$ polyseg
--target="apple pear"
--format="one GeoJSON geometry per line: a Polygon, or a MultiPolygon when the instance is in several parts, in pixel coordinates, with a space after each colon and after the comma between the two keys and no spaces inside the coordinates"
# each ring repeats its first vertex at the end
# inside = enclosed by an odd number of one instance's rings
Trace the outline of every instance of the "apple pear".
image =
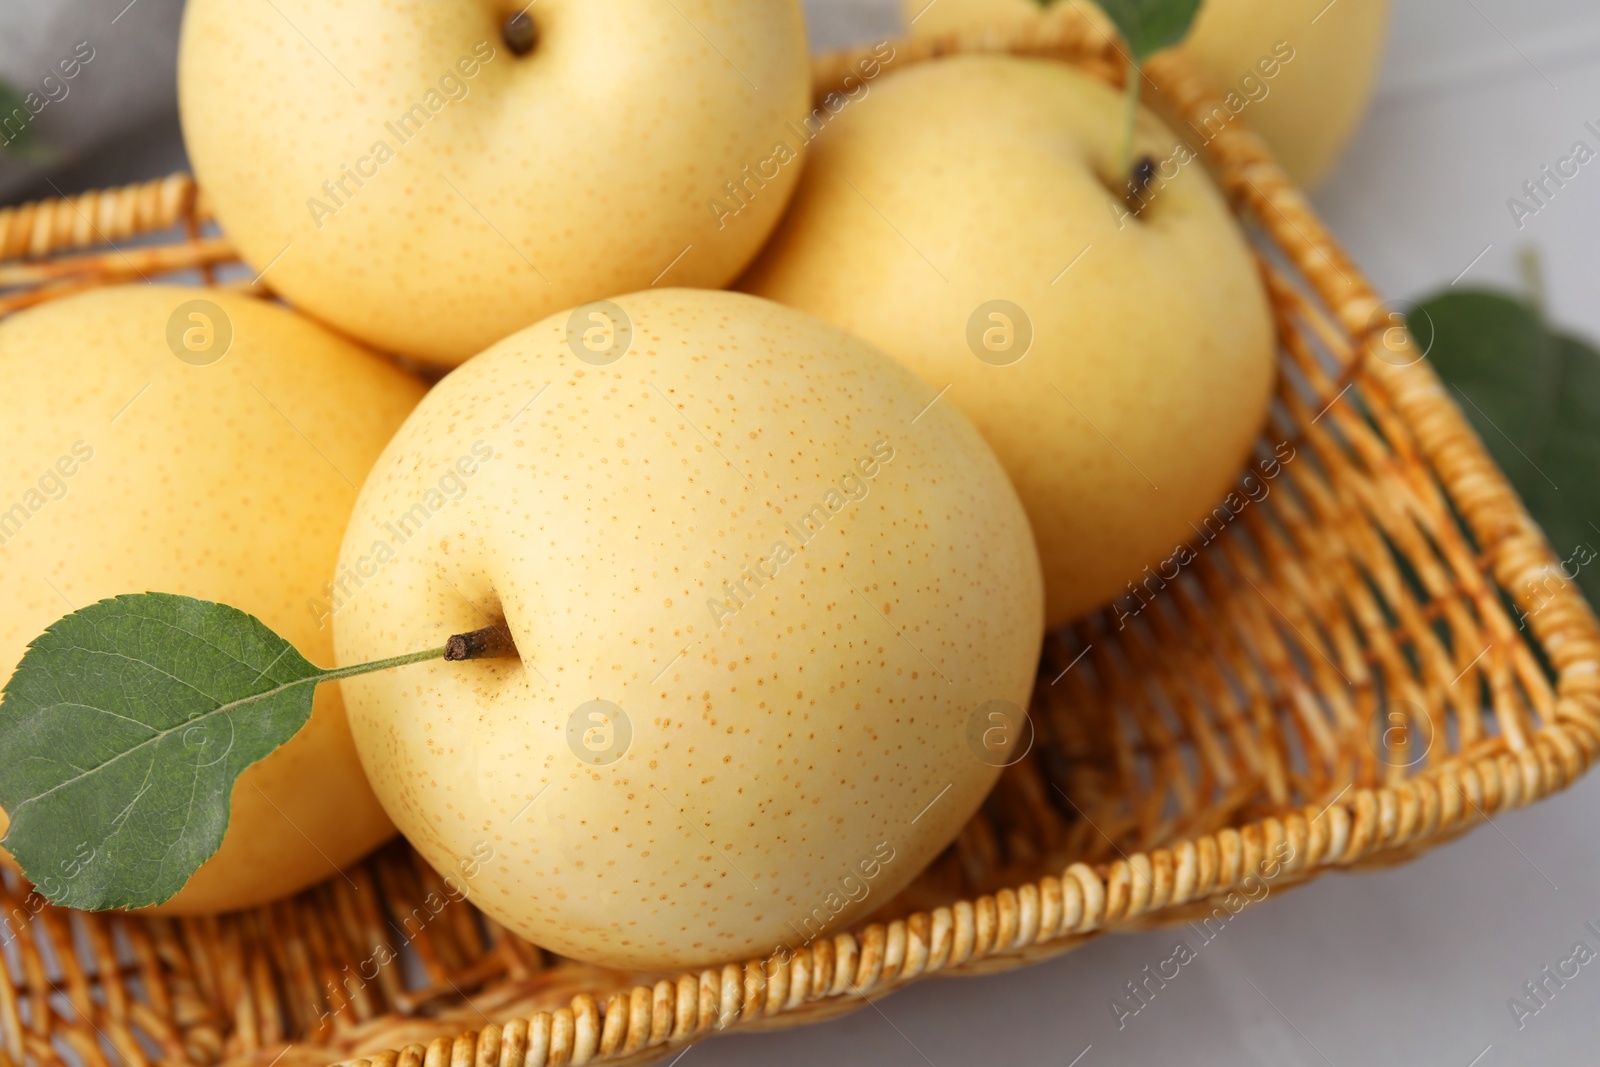
{"type": "Polygon", "coordinates": [[[495,341],[564,307],[657,284],[720,288],[739,274],[778,220],[799,173],[811,89],[800,0],[543,0],[536,4],[498,0],[189,0],[178,57],[180,109],[188,154],[218,219],[247,262],[298,308],[380,349],[451,367],[495,341]]]}
{"type": "MultiPolygon", "coordinates": [[[[41,305],[0,321],[0,418],[9,433],[0,468],[0,680],[9,679],[31,640],[64,614],[128,592],[161,591],[226,602],[260,618],[308,657],[327,666],[333,657],[329,582],[360,480],[425,390],[413,376],[273,303],[219,290],[139,285],[102,289],[41,305]]],[[[318,689],[312,715],[299,734],[239,777],[231,797],[231,817],[221,847],[160,910],[188,915],[256,906],[331,876],[393,834],[393,828],[364,779],[336,684],[318,689]]]]}
{"type": "Polygon", "coordinates": [[[1028,511],[1041,552],[1051,626],[1138,590],[1156,568],[1197,535],[1197,527],[1239,474],[1266,414],[1274,379],[1274,332],[1258,269],[1224,201],[1193,153],[1149,113],[1139,113],[1134,142],[1136,184],[1120,172],[1125,124],[1120,92],[1064,63],[1004,56],[968,56],[932,61],[887,77],[818,139],[791,211],[740,287],[805,310],[863,337],[903,362],[972,419],[1004,463],[1028,511]]]}
{"type": "Polygon", "coordinates": [[[638,968],[688,967],[755,955],[836,933],[895,894],[958,833],[1006,764],[1026,751],[1026,708],[1042,640],[1043,596],[1036,552],[1023,510],[994,455],[955,408],[869,345],[803,313],[743,294],[702,290],[649,290],[546,319],[500,342],[444,378],[401,429],[365,483],[340,559],[350,598],[334,614],[339,662],[370,661],[484,627],[503,627],[516,655],[463,663],[429,662],[343,681],[357,747],[379,798],[414,847],[491,918],[546,948],[601,964],[638,968]]]}
{"type": "MultiPolygon", "coordinates": [[[[1179,47],[1201,66],[1224,96],[1227,115],[1219,115],[1193,137],[1203,141],[1236,116],[1265,137],[1290,176],[1309,189],[1320,182],[1339,159],[1368,107],[1381,63],[1389,19],[1388,0],[1204,0],[1189,35],[1179,47]]],[[[1111,21],[1089,0],[1059,0],[1044,10],[1036,0],[901,0],[901,9],[915,35],[942,34],[1020,20],[1089,15],[1108,33],[1115,33],[1111,21]]]]}

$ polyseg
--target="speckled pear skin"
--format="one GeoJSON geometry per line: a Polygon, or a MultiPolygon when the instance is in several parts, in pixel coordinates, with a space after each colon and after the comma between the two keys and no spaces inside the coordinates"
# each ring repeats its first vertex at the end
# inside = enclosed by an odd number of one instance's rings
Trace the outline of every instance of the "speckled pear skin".
{"type": "Polygon", "coordinates": [[[881,79],[866,99],[844,111],[814,149],[791,211],[739,287],[815,314],[872,342],[910,368],[972,419],[1003,462],[1032,520],[1045,572],[1048,622],[1053,628],[1120,597],[1137,610],[1133,589],[1177,577],[1173,555],[1183,543],[1204,544],[1199,527],[1238,477],[1266,418],[1275,378],[1275,334],[1257,265],[1222,197],[1196,157],[1183,158],[1177,137],[1149,113],[1140,113],[1132,158],[1150,157],[1158,177],[1138,218],[1116,193],[1124,126],[1121,94],[1091,76],[1055,61],[964,55],[930,62],[881,79]],[[991,338],[1009,351],[986,351],[991,338]],[[999,319],[993,301],[1010,304],[999,319]]]}
{"type": "MultiPolygon", "coordinates": [[[[0,418],[8,440],[0,456],[0,680],[8,679],[31,640],[64,614],[114,595],[158,590],[219,601],[252,613],[319,665],[332,663],[332,626],[312,607],[323,595],[361,479],[425,390],[418,380],[318,325],[268,302],[220,290],[134,285],[99,289],[15,314],[0,323],[0,418]],[[184,362],[168,346],[173,313],[199,299],[219,310],[233,332],[225,355],[206,366],[184,362]]],[[[261,904],[332,876],[394,833],[362,775],[337,685],[317,690],[312,717],[302,731],[238,779],[224,843],[162,911],[207,914],[261,904]]]]}
{"type": "Polygon", "coordinates": [[[957,410],[870,346],[802,313],[740,293],[655,289],[616,299],[633,325],[628,354],[603,367],[576,357],[565,313],[506,338],[441,381],[400,431],[365,484],[341,557],[348,598],[334,615],[341,664],[444,643],[446,636],[505,620],[521,658],[458,663],[432,662],[343,682],[360,756],[385,807],[419,851],[493,919],[552,951],[604,964],[638,968],[684,967],[755,954],[840,931],[899,890],[960,830],[998,774],[968,744],[970,717],[989,700],[1027,705],[1042,639],[1043,601],[1037,553],[1020,504],[991,452],[957,410]],[[617,759],[618,724],[591,749],[579,708],[600,699],[623,709],[632,735],[617,759]]]}
{"type": "Polygon", "coordinates": [[[383,350],[448,367],[558,309],[656,284],[721,287],[747,265],[780,216],[800,170],[811,81],[800,0],[543,0],[530,6],[519,0],[192,0],[185,13],[179,65],[180,104],[189,159],[223,227],[249,263],[296,306],[383,350]],[[527,55],[514,55],[501,36],[504,20],[525,7],[539,38],[527,55]]]}

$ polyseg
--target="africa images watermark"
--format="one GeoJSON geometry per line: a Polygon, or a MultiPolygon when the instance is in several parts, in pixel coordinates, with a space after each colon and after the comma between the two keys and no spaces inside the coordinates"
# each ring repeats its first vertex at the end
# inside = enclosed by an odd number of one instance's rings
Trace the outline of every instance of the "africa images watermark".
{"type": "Polygon", "coordinates": [[[876,845],[871,855],[862,859],[841,878],[838,886],[827,893],[820,904],[812,909],[798,924],[791,923],[807,944],[816,939],[849,904],[862,902],[870,895],[873,881],[896,856],[896,849],[886,840],[876,845]]]}
{"type": "Polygon", "coordinates": [[[1594,561],[1598,554],[1587,542],[1577,544],[1569,556],[1556,564],[1553,574],[1547,567],[1540,580],[1528,579],[1524,592],[1530,604],[1527,611],[1518,606],[1512,607],[1518,618],[1519,628],[1525,628],[1529,619],[1540,614],[1561,591],[1575,582],[1581,569],[1594,561]]]}
{"type": "MultiPolygon", "coordinates": [[[[1223,97],[1223,102],[1203,117],[1198,125],[1190,124],[1201,137],[1201,146],[1210,144],[1253,103],[1260,104],[1271,95],[1271,83],[1296,56],[1296,50],[1286,41],[1278,41],[1270,53],[1262,56],[1223,97]]],[[[1147,158],[1131,181],[1126,197],[1112,200],[1112,210],[1121,228],[1130,217],[1137,217],[1171,181],[1175,180],[1183,169],[1200,157],[1197,149],[1187,141],[1178,140],[1168,155],[1160,160],[1147,158]]]]}
{"type": "Polygon", "coordinates": [[[0,511],[0,547],[4,547],[21,533],[30,520],[49,504],[66,498],[70,490],[69,482],[95,455],[94,448],[82,439],[73,443],[68,453],[61,456],[39,476],[35,485],[26,490],[17,501],[0,511]]]}
{"type": "Polygon", "coordinates": [[[9,146],[26,132],[37,116],[52,103],[58,103],[66,99],[71,89],[69,84],[96,55],[95,50],[86,39],[76,44],[70,54],[58,60],[54,70],[41,78],[36,88],[30,88],[23,96],[20,106],[14,107],[9,114],[0,115],[0,145],[9,146]]]}
{"type": "Polygon", "coordinates": [[[795,136],[793,145],[788,139],[777,141],[764,159],[744,167],[738,179],[725,181],[723,189],[727,202],[716,195],[708,199],[707,206],[719,230],[725,229],[729,219],[736,218],[765,187],[779,176],[783,167],[798,159],[802,149],[816,139],[833,119],[848,106],[865,98],[870,90],[870,83],[881,74],[884,66],[895,58],[896,50],[886,41],[880,41],[871,54],[857,63],[853,73],[846,75],[841,83],[843,91],[829,92],[798,126],[792,119],[786,123],[787,130],[795,136]]]}
{"type": "MultiPolygon", "coordinates": [[[[1600,957],[1600,953],[1586,938],[1579,938],[1567,954],[1557,959],[1553,965],[1545,964],[1536,976],[1522,984],[1523,995],[1508,997],[1506,1002],[1508,1010],[1519,1031],[1525,1029],[1530,1018],[1536,1016],[1552,1003],[1560,991],[1579,976],[1583,967],[1600,957]]],[[[1600,946],[1600,928],[1593,920],[1584,924],[1584,933],[1595,938],[1595,944],[1600,946]]]]}
{"type": "Polygon", "coordinates": [[[1179,938],[1168,956],[1142,969],[1141,975],[1124,983],[1126,994],[1107,1001],[1120,1030],[1125,1029],[1129,1019],[1138,1015],[1154,1001],[1159,991],[1180,976],[1184,967],[1198,958],[1199,950],[1215,940],[1231,921],[1247,907],[1265,900],[1270,893],[1270,883],[1282,874],[1295,855],[1295,849],[1289,841],[1283,840],[1243,879],[1238,888],[1227,893],[1197,927],[1193,921],[1187,925],[1199,941],[1198,948],[1191,945],[1187,938],[1179,938]]]}
{"type": "MultiPolygon", "coordinates": [[[[1558,158],[1553,165],[1545,164],[1541,168],[1538,176],[1523,183],[1521,189],[1522,197],[1513,196],[1507,199],[1506,206],[1518,231],[1526,227],[1527,219],[1537,215],[1552,202],[1568,182],[1578,177],[1582,168],[1600,153],[1586,140],[1580,138],[1574,142],[1567,154],[1558,158]]],[[[1600,129],[1594,121],[1586,121],[1583,128],[1600,144],[1600,129]]]]}
{"type": "Polygon", "coordinates": [[[34,879],[34,885],[18,907],[13,907],[4,917],[4,922],[0,922],[0,945],[9,945],[31,921],[55,900],[62,900],[67,890],[61,879],[70,881],[93,861],[99,851],[85,842],[81,842],[73,851],[73,856],[59,861],[60,878],[48,870],[34,879]]]}
{"type": "Polygon", "coordinates": [[[338,176],[323,183],[320,191],[328,199],[308,198],[305,205],[317,229],[322,229],[326,221],[349,203],[368,181],[378,177],[380,167],[397,157],[396,147],[402,147],[418,135],[432,118],[442,112],[449,103],[464,101],[470,93],[469,83],[496,55],[495,49],[485,40],[477,43],[470,55],[463,56],[439,78],[437,88],[430,87],[421,98],[383,127],[396,143],[383,139],[375,140],[366,154],[340,166],[338,176]]]}
{"type": "Polygon", "coordinates": [[[851,865],[835,887],[828,890],[821,901],[797,921],[790,919],[789,924],[800,937],[797,943],[778,943],[769,954],[770,958],[786,963],[795,953],[816,941],[846,908],[866,900],[871,894],[874,882],[886,866],[894,861],[898,853],[889,841],[883,840],[876,845],[871,853],[851,865]]]}
{"type": "Polygon", "coordinates": [[[358,999],[367,984],[376,980],[383,967],[400,958],[397,950],[412,943],[430,923],[450,905],[468,899],[471,882],[496,855],[493,845],[480,840],[473,845],[472,854],[457,861],[456,870],[461,875],[459,883],[451,873],[441,875],[445,893],[430,889],[424,896],[422,902],[399,920],[399,926],[391,919],[390,926],[401,938],[397,946],[380,941],[368,955],[356,963],[353,973],[350,964],[343,964],[339,977],[325,979],[324,990],[331,1010],[323,1009],[318,1020],[319,1026],[340,1014],[358,999]]]}
{"type": "Polygon", "coordinates": [[[1239,489],[1233,490],[1194,527],[1199,537],[1199,549],[1189,540],[1178,544],[1170,555],[1152,567],[1146,566],[1137,584],[1131,580],[1127,582],[1128,594],[1111,603],[1119,629],[1125,629],[1127,620],[1141,614],[1169,584],[1179,578],[1184,568],[1199,558],[1199,550],[1213,543],[1253,503],[1261,503],[1271,494],[1273,481],[1281,475],[1284,467],[1296,458],[1297,452],[1287,440],[1276,445],[1272,458],[1258,461],[1240,480],[1239,489]]]}
{"type": "Polygon", "coordinates": [[[319,629],[325,628],[329,620],[351,603],[366,581],[376,577],[382,567],[398,555],[398,549],[420,533],[427,522],[450,503],[461,500],[468,491],[469,483],[494,456],[493,447],[480,439],[473,443],[470,454],[459,457],[450,469],[409,508],[382,524],[390,536],[390,541],[375,540],[367,552],[355,560],[354,565],[342,562],[335,577],[324,583],[322,598],[308,597],[306,606],[316,620],[319,629]]]}
{"type": "Polygon", "coordinates": [[[736,614],[754,598],[755,593],[776,577],[827,525],[832,518],[868,496],[871,484],[895,455],[895,450],[885,438],[870,446],[868,454],[856,459],[854,469],[844,474],[823,495],[821,502],[800,513],[797,520],[785,522],[784,527],[793,537],[793,544],[788,536],[775,542],[764,557],[740,567],[738,579],[723,582],[721,599],[708,596],[707,605],[714,629],[736,614]]]}

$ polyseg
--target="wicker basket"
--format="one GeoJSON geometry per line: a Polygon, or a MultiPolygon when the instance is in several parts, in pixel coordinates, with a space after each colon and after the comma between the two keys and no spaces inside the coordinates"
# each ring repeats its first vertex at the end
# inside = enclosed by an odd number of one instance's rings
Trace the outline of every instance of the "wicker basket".
{"type": "MultiPolygon", "coordinates": [[[[1600,752],[1600,633],[1591,612],[1427,363],[1255,137],[1239,123],[1211,124],[1204,156],[1257,243],[1281,338],[1281,384],[1266,445],[1291,447],[1293,459],[1257,471],[1261,494],[1137,617],[1092,616],[1049,640],[1032,713],[1037,740],[955,842],[912,886],[863,925],[778,958],[733,961],[694,974],[630,975],[556,958],[498,928],[465,903],[434,910],[446,887],[403,842],[298,897],[244,913],[184,920],[76,913],[47,906],[9,871],[1,887],[8,982],[0,983],[0,1066],[76,1061],[89,1065],[354,1062],[361,1067],[510,1067],[654,1060],[715,1031],[782,1026],[829,1017],[924,975],[996,972],[1070,950],[1092,936],[1236,912],[1265,880],[1278,890],[1330,870],[1398,864],[1500,813],[1569,786],[1600,752]],[[363,968],[379,944],[393,951],[408,939],[414,967],[363,968]]],[[[236,260],[188,177],[0,211],[0,314],[97,285],[190,269],[214,285],[213,268],[236,260]]],[[[1026,29],[898,44],[891,68],[954,51],[1005,51],[1063,59],[1119,84],[1127,68],[1114,45],[1081,21],[1065,19],[1026,29]]],[[[1200,131],[1221,100],[1177,55],[1148,63],[1155,104],[1178,128],[1200,131]]],[[[818,98],[840,84],[866,52],[820,56],[815,67],[818,98]]]]}

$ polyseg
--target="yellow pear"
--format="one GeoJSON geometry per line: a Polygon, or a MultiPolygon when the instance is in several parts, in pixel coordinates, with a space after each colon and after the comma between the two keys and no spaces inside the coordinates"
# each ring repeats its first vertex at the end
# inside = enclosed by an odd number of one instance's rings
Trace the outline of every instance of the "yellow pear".
{"type": "Polygon", "coordinates": [[[1274,377],[1272,325],[1258,270],[1226,206],[1198,160],[1150,114],[1140,114],[1133,158],[1149,161],[1137,214],[1122,199],[1129,180],[1118,172],[1125,126],[1119,92],[1060,62],[976,55],[930,62],[887,77],[818,139],[790,213],[740,287],[810,312],[867,339],[903,362],[972,419],[1004,463],[1028,511],[1040,548],[1052,626],[1135,590],[1145,567],[1168,559],[1236,478],[1265,416],[1274,377]]]}
{"type": "MultiPolygon", "coordinates": [[[[314,662],[330,665],[333,644],[328,591],[342,534],[361,479],[424,390],[417,380],[305,319],[261,300],[216,290],[141,285],[104,289],[46,304],[0,321],[0,418],[9,432],[0,477],[0,679],[9,679],[30,641],[62,615],[114,595],[152,590],[229,603],[260,618],[314,662]]],[[[163,910],[207,914],[266,902],[333,875],[394,833],[362,774],[337,685],[323,685],[303,731],[237,779],[224,843],[163,910]]]]}
{"type": "MultiPolygon", "coordinates": [[[[1182,48],[1226,95],[1226,109],[1265,137],[1292,178],[1306,187],[1316,186],[1336,163],[1366,111],[1379,70],[1390,18],[1388,0],[1205,0],[1182,48]]],[[[1034,0],[901,0],[901,8],[915,35],[940,34],[1015,21],[1087,14],[1110,34],[1115,32],[1110,21],[1090,0],[1060,0],[1045,10],[1034,0]]],[[[1219,114],[1195,139],[1211,137],[1231,118],[1219,114]]]]}
{"type": "Polygon", "coordinates": [[[721,287],[748,264],[780,216],[798,174],[811,92],[800,0],[543,0],[536,4],[474,0],[191,0],[185,13],[179,59],[180,106],[188,155],[222,226],[250,264],[299,308],[381,349],[448,366],[560,308],[654,284],[721,287]]]}
{"type": "Polygon", "coordinates": [[[666,969],[752,956],[839,932],[900,889],[949,842],[981,802],[1002,764],[1021,756],[1044,618],[1038,560],[1024,513],[993,454],[956,409],[870,346],[802,313],[739,293],[654,289],[547,319],[496,344],[440,382],[398,433],[364,485],[340,558],[350,597],[334,615],[341,664],[442,645],[450,634],[503,625],[517,656],[465,663],[429,662],[343,682],[357,746],[380,800],[414,846],[490,917],[550,950],[608,965],[666,969]]]}

